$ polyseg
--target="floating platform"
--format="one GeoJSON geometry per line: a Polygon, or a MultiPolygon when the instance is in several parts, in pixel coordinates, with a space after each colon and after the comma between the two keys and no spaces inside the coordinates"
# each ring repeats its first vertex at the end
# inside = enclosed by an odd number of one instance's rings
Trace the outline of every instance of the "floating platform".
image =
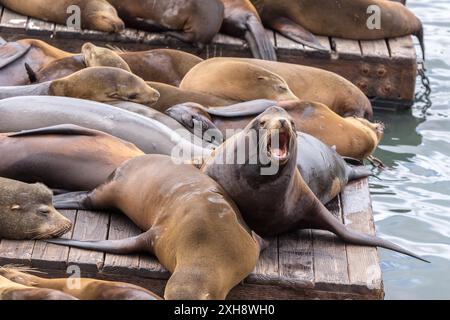
{"type": "MultiPolygon", "coordinates": [[[[411,36],[373,41],[358,41],[326,37],[318,37],[322,45],[331,52],[328,53],[309,48],[288,39],[272,31],[266,30],[275,46],[280,61],[322,68],[339,74],[355,84],[371,99],[374,106],[392,110],[408,108],[413,104],[415,90],[417,70],[417,60],[415,48],[411,36]]],[[[98,45],[104,45],[109,44],[125,48],[130,51],[165,47],[182,50],[196,54],[204,58],[227,56],[244,57],[251,57],[251,53],[245,41],[220,34],[215,37],[212,43],[201,52],[197,52],[193,46],[160,33],[152,33],[131,29],[126,29],[120,33],[112,34],[87,30],[74,30],[62,25],[51,23],[17,14],[0,6],[0,35],[10,41],[31,37],[41,39],[67,51],[78,52],[84,42],[90,41],[98,45]]]]}
{"type": "MultiPolygon", "coordinates": [[[[379,256],[376,248],[343,244],[335,235],[325,231],[304,230],[270,239],[270,245],[263,253],[254,271],[228,295],[229,299],[384,299],[382,274],[379,263],[379,256]]],[[[162,295],[169,274],[157,261],[154,257],[147,255],[135,255],[123,256],[83,250],[50,244],[40,241],[20,241],[0,240],[0,265],[15,264],[30,266],[47,273],[47,277],[66,277],[72,274],[67,272],[69,266],[76,265],[81,269],[81,276],[103,279],[124,281],[140,285],[162,295]]],[[[63,237],[84,240],[120,239],[139,234],[140,230],[127,218],[123,214],[85,211],[62,211],[74,224],[73,230],[63,237]]],[[[344,192],[327,206],[336,217],[352,229],[371,234],[375,234],[369,189],[367,178],[349,183],[344,192]]]]}

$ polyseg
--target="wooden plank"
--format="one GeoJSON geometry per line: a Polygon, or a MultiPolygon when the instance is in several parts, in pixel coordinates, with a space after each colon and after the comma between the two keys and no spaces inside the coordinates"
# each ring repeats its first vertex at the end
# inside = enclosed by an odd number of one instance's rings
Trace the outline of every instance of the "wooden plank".
{"type": "Polygon", "coordinates": [[[301,44],[293,41],[282,35],[278,33],[275,33],[275,39],[276,45],[278,49],[289,50],[297,50],[304,51],[304,46],[301,44]]]}
{"type": "Polygon", "coordinates": [[[52,35],[54,31],[55,25],[55,23],[48,22],[41,20],[33,18],[29,18],[26,26],[26,30],[27,34],[34,35],[52,35]]]}
{"type": "Polygon", "coordinates": [[[296,288],[314,288],[313,248],[313,244],[311,234],[311,230],[300,230],[292,233],[279,236],[279,269],[281,285],[296,288]]]}
{"type": "MultiPolygon", "coordinates": [[[[335,291],[341,287],[349,284],[349,283],[346,248],[344,243],[338,239],[335,235],[329,232],[314,230],[313,233],[314,260],[315,280],[317,289],[324,290],[335,291]]],[[[335,199],[326,206],[335,216],[339,221],[343,222],[342,213],[342,208],[339,199],[335,199]]]]}
{"type": "Polygon", "coordinates": [[[373,40],[371,41],[360,41],[361,47],[361,51],[363,56],[375,57],[379,59],[388,59],[390,55],[389,53],[389,49],[387,45],[386,40],[373,40]]]}
{"type": "Polygon", "coordinates": [[[388,39],[388,44],[390,52],[391,57],[395,59],[403,59],[416,60],[417,58],[416,52],[414,46],[412,36],[408,36],[404,37],[400,37],[396,38],[388,39]]]}
{"type": "Polygon", "coordinates": [[[340,58],[356,58],[360,59],[362,54],[360,45],[359,41],[352,40],[339,38],[331,38],[332,46],[333,46],[339,57],[340,58]]]}
{"type": "MultiPolygon", "coordinates": [[[[353,288],[353,292],[366,293],[376,291],[380,298],[384,296],[382,277],[377,249],[373,247],[349,245],[346,246],[348,263],[349,278],[353,288]]],[[[375,235],[375,228],[373,220],[373,215],[368,184],[368,179],[361,179],[352,182],[346,187],[342,195],[342,202],[344,213],[344,221],[346,226],[354,230],[373,235],[375,235]]]]}
{"type": "Polygon", "coordinates": [[[19,31],[24,31],[25,28],[27,23],[28,18],[25,16],[16,13],[6,8],[4,8],[0,22],[0,31],[5,32],[9,32],[13,33],[19,31]]]}
{"type": "Polygon", "coordinates": [[[266,239],[268,246],[261,254],[258,262],[253,272],[249,275],[245,281],[247,283],[264,284],[268,284],[279,283],[280,278],[279,273],[278,246],[278,237],[271,237],[266,239]]]}
{"type": "Polygon", "coordinates": [[[0,264],[4,265],[5,264],[14,264],[27,265],[27,266],[31,265],[31,259],[35,241],[29,240],[31,241],[22,241],[10,240],[2,239],[0,246],[0,264]]]}
{"type": "MultiPolygon", "coordinates": [[[[106,240],[109,226],[110,213],[84,211],[80,210],[77,213],[77,218],[73,233],[73,239],[82,240],[106,240]]],[[[68,265],[78,265],[83,271],[96,272],[103,267],[104,259],[105,254],[101,252],[70,248],[68,259],[68,265]]]]}
{"type": "MultiPolygon", "coordinates": [[[[106,254],[104,265],[102,271],[106,273],[135,274],[139,267],[139,254],[129,255],[122,255],[106,254]]],[[[111,219],[108,239],[112,240],[116,240],[128,238],[137,235],[141,233],[141,230],[124,215],[120,213],[111,214],[111,219]]]]}
{"type": "Polygon", "coordinates": [[[139,260],[139,269],[136,274],[140,277],[159,279],[163,279],[166,280],[170,277],[170,273],[162,266],[154,256],[146,255],[140,255],[139,260]]]}
{"type": "MultiPolygon", "coordinates": [[[[67,260],[70,248],[65,246],[56,245],[48,243],[41,241],[36,241],[32,255],[32,261],[31,263],[33,267],[42,268],[66,268],[67,264],[67,260]]],[[[76,220],[76,210],[59,210],[63,215],[72,221],[73,225],[71,231],[62,236],[62,238],[71,239],[72,237],[76,220]]]]}

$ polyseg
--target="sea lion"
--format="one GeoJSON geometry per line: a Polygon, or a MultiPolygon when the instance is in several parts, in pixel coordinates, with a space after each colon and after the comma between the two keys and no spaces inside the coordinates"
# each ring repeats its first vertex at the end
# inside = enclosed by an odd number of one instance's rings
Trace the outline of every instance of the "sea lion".
{"type": "Polygon", "coordinates": [[[274,46],[266,32],[257,11],[253,5],[249,0],[222,0],[225,9],[224,14],[224,18],[221,30],[223,33],[242,38],[244,38],[248,43],[252,53],[255,58],[270,60],[277,60],[277,58],[274,46]]]}
{"type": "Polygon", "coordinates": [[[124,110],[104,104],[91,101],[71,98],[42,96],[30,96],[28,97],[18,97],[0,100],[0,132],[15,132],[70,123],[84,127],[105,132],[119,138],[133,143],[141,150],[149,154],[162,154],[178,156],[189,158],[200,158],[204,156],[208,156],[211,150],[197,146],[163,124],[155,120],[124,110]],[[189,151],[185,154],[173,154],[178,148],[189,151]]]}
{"type": "Polygon", "coordinates": [[[193,67],[185,76],[180,84],[180,88],[186,90],[199,92],[238,102],[259,99],[268,99],[278,101],[298,99],[289,87],[285,80],[276,74],[265,69],[248,63],[224,58],[222,59],[215,58],[206,60],[193,67]]]}
{"type": "Polygon", "coordinates": [[[134,157],[145,154],[132,144],[102,132],[73,125],[60,125],[16,133],[0,134],[0,150],[2,154],[0,158],[0,176],[30,183],[41,182],[51,188],[71,191],[86,190],[91,190],[103,183],[110,174],[125,161],[134,157]]]}
{"type": "Polygon", "coordinates": [[[118,32],[125,28],[122,20],[118,17],[117,12],[106,0],[66,0],[54,2],[46,0],[0,0],[0,4],[12,10],[24,15],[60,24],[66,25],[67,21],[71,14],[67,12],[68,8],[73,5],[80,7],[81,19],[81,27],[85,29],[90,29],[108,32],[118,32]]]}
{"type": "Polygon", "coordinates": [[[364,234],[349,229],[335,218],[324,206],[305,183],[297,167],[297,152],[303,152],[308,146],[297,145],[297,136],[294,121],[283,108],[271,107],[255,119],[242,131],[226,141],[222,146],[216,149],[210,159],[206,160],[202,170],[220,184],[235,202],[249,226],[259,234],[263,236],[276,235],[293,230],[308,228],[327,230],[332,232],[348,243],[359,245],[378,246],[406,254],[421,260],[423,259],[412,253],[390,242],[377,237],[364,234]],[[244,151],[238,149],[243,144],[251,146],[244,151]],[[238,159],[243,160],[224,163],[224,159],[238,159]]]}
{"type": "Polygon", "coordinates": [[[180,87],[184,89],[200,91],[205,93],[212,92],[218,95],[228,88],[225,84],[233,81],[234,85],[239,87],[235,92],[255,92],[259,95],[249,100],[265,98],[275,100],[259,92],[271,89],[265,82],[249,83],[245,80],[241,80],[241,73],[230,66],[229,62],[234,61],[247,63],[273,73],[282,78],[292,92],[298,99],[323,103],[336,113],[344,117],[353,116],[370,119],[373,115],[371,103],[361,90],[349,81],[334,73],[316,68],[293,64],[255,59],[235,58],[211,58],[197,65],[186,75],[180,87]],[[205,78],[205,83],[199,80],[205,78]],[[223,72],[225,71],[232,70],[234,72],[223,72]]]}
{"type": "Polygon", "coordinates": [[[36,276],[24,271],[29,271],[25,268],[13,268],[7,267],[0,267],[0,276],[8,279],[18,284],[30,287],[55,290],[76,298],[80,300],[162,300],[156,294],[144,288],[134,285],[122,282],[107,281],[87,278],[82,278],[76,279],[78,282],[76,288],[69,285],[69,279],[65,278],[49,279],[36,276]]]}
{"type": "Polygon", "coordinates": [[[110,240],[95,242],[82,242],[71,240],[58,239],[52,243],[119,254],[128,254],[138,252],[146,252],[154,254],[165,268],[172,273],[165,289],[164,299],[224,299],[230,290],[247,276],[254,268],[258,260],[260,248],[258,237],[247,228],[234,205],[216,182],[191,165],[177,164],[169,157],[161,155],[146,155],[128,160],[112,174],[109,181],[91,192],[73,193],[56,196],[55,201],[56,207],[95,209],[119,208],[145,232],[137,237],[120,240],[110,240]]]}
{"type": "Polygon", "coordinates": [[[29,83],[29,78],[24,67],[25,64],[34,70],[38,70],[42,68],[46,65],[57,59],[61,59],[65,57],[71,57],[70,53],[58,49],[40,40],[30,39],[23,39],[16,42],[7,42],[0,38],[2,40],[0,44],[0,86],[5,86],[9,85],[13,86],[18,85],[24,85],[29,83]]]}
{"type": "Polygon", "coordinates": [[[343,156],[363,160],[372,154],[383,136],[384,126],[380,123],[372,123],[364,119],[351,117],[344,118],[339,116],[326,106],[320,103],[305,101],[285,101],[277,103],[272,101],[257,100],[218,108],[207,108],[197,103],[186,103],[174,106],[166,110],[167,114],[181,123],[189,130],[193,131],[192,121],[202,123],[202,134],[208,130],[218,130],[225,137],[227,129],[243,129],[254,117],[272,106],[277,105],[287,111],[294,120],[297,130],[314,136],[329,146],[335,146],[337,152],[343,156]]]}
{"type": "Polygon", "coordinates": [[[224,12],[224,7],[220,0],[129,0],[125,1],[121,0],[108,0],[117,10],[120,16],[125,22],[127,26],[131,26],[141,30],[158,31],[168,31],[164,33],[185,42],[189,42],[194,44],[201,48],[206,44],[210,42],[219,31],[223,20],[224,12]]]}
{"type": "MultiPolygon", "coordinates": [[[[153,81],[167,84],[178,87],[186,73],[194,66],[204,60],[188,53],[182,51],[170,49],[155,49],[153,50],[134,52],[126,52],[116,51],[119,55],[128,65],[132,72],[146,81],[153,81]]],[[[69,75],[86,67],[83,55],[79,54],[63,58],[49,63],[43,67],[29,68],[35,71],[34,82],[43,82],[58,79],[69,75]]]]}
{"type": "Polygon", "coordinates": [[[313,46],[318,43],[313,34],[358,40],[370,40],[391,38],[405,36],[413,34],[417,36],[424,53],[423,32],[422,23],[410,10],[400,3],[394,1],[378,0],[272,0],[251,0],[259,13],[264,24],[291,39],[309,46],[313,46]],[[381,18],[379,27],[369,28],[370,18],[375,12],[369,10],[372,6],[376,6],[381,18]]]}
{"type": "MultiPolygon", "coordinates": [[[[52,193],[47,187],[42,184],[28,184],[14,180],[4,178],[0,177],[0,238],[15,240],[36,239],[43,239],[61,236],[70,230],[72,223],[55,209],[52,203],[52,193]]],[[[2,152],[2,157],[8,155],[2,152]]]]}
{"type": "Polygon", "coordinates": [[[16,283],[0,275],[0,300],[78,300],[74,297],[69,295],[62,292],[56,290],[35,288],[30,286],[26,286],[21,284],[16,283]]]}
{"type": "Polygon", "coordinates": [[[128,64],[120,57],[118,53],[108,48],[104,48],[100,47],[89,42],[82,45],[81,53],[84,59],[85,65],[88,67],[102,67],[102,66],[119,68],[129,72],[132,72],[128,64]]]}
{"type": "Polygon", "coordinates": [[[0,87],[0,99],[4,99],[9,97],[39,95],[61,96],[78,98],[103,102],[118,100],[125,100],[150,105],[154,104],[159,98],[159,93],[148,85],[140,78],[126,71],[117,68],[107,67],[94,67],[81,70],[63,78],[42,83],[23,86],[14,86],[0,87]]]}

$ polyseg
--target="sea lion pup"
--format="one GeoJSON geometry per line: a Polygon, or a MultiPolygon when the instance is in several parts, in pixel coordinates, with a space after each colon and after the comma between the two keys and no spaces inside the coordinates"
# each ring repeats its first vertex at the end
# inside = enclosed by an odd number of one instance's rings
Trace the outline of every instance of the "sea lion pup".
{"type": "MultiPolygon", "coordinates": [[[[55,209],[52,203],[52,193],[47,187],[42,184],[28,184],[21,182],[0,177],[0,238],[15,240],[44,239],[61,236],[70,230],[72,223],[55,209]]],[[[9,155],[2,153],[2,157],[9,155]]]]}
{"type": "Polygon", "coordinates": [[[306,184],[297,168],[297,151],[302,153],[302,144],[297,145],[297,135],[294,122],[284,109],[277,107],[272,107],[256,118],[241,132],[229,139],[220,147],[216,149],[210,159],[206,160],[202,170],[221,185],[237,205],[248,225],[262,236],[277,235],[288,231],[307,228],[327,230],[333,232],[345,242],[358,245],[378,246],[406,254],[421,260],[423,259],[412,253],[390,242],[377,237],[364,234],[349,229],[335,218],[323,205],[306,184]],[[247,151],[241,148],[246,145],[250,146],[247,151]],[[228,164],[230,159],[234,159],[233,164],[228,164]],[[228,158],[228,162],[223,161],[228,158]]]}
{"type": "Polygon", "coordinates": [[[117,10],[120,16],[125,22],[127,26],[131,26],[141,30],[158,31],[167,31],[166,34],[185,42],[190,42],[202,49],[205,44],[210,43],[213,38],[219,31],[223,20],[224,12],[224,6],[220,0],[130,0],[125,1],[121,0],[108,0],[117,10]]]}
{"type": "Polygon", "coordinates": [[[62,292],[56,290],[46,289],[37,288],[16,283],[0,275],[0,300],[78,300],[74,297],[69,295],[62,292]]]}
{"type": "Polygon", "coordinates": [[[0,87],[0,99],[4,99],[9,97],[39,95],[62,96],[104,102],[119,100],[124,100],[149,105],[154,104],[159,98],[159,93],[153,89],[140,78],[126,71],[117,68],[107,67],[95,67],[84,69],[66,77],[59,79],[42,83],[24,86],[6,87],[0,87]]]}
{"type": "Polygon", "coordinates": [[[265,26],[272,28],[291,39],[309,46],[318,42],[312,34],[359,40],[372,40],[399,37],[413,34],[417,36],[424,53],[423,30],[421,21],[407,8],[403,4],[393,1],[375,0],[271,0],[251,0],[257,9],[265,26]],[[379,28],[375,25],[370,29],[370,23],[375,24],[370,18],[375,13],[379,13],[381,21],[379,28]],[[376,10],[370,11],[370,9],[376,6],[376,10]]]}
{"type": "Polygon", "coordinates": [[[199,92],[238,102],[260,99],[268,99],[278,101],[298,99],[289,87],[285,80],[276,74],[265,69],[248,63],[225,58],[223,59],[209,59],[202,62],[192,68],[183,79],[180,85],[180,89],[199,92]]]}
{"type": "Polygon", "coordinates": [[[114,51],[108,48],[104,48],[96,46],[89,42],[82,45],[81,53],[84,59],[85,65],[88,67],[100,67],[104,66],[113,67],[119,68],[129,72],[132,72],[130,68],[126,62],[114,51]]]}
{"type": "Polygon", "coordinates": [[[125,28],[122,20],[118,17],[117,12],[106,0],[66,0],[54,2],[47,0],[0,0],[0,4],[12,10],[24,15],[48,21],[66,25],[70,15],[67,11],[69,7],[74,5],[80,7],[81,19],[81,27],[85,29],[90,29],[108,32],[118,32],[125,28]]]}
{"type": "Polygon", "coordinates": [[[59,239],[53,242],[74,247],[120,254],[128,254],[138,252],[146,252],[154,254],[165,268],[172,273],[165,290],[164,299],[225,299],[229,291],[249,274],[254,268],[258,260],[260,248],[259,237],[248,229],[235,206],[220,186],[213,180],[191,165],[177,164],[169,157],[161,155],[146,155],[128,160],[112,174],[108,182],[89,193],[75,193],[62,195],[55,197],[55,206],[62,208],[74,208],[99,209],[118,208],[145,232],[140,235],[129,239],[88,242],[59,239]]]}
{"type": "Polygon", "coordinates": [[[180,134],[160,122],[129,111],[124,110],[105,104],[92,101],[63,97],[41,96],[28,96],[11,98],[0,100],[0,132],[14,132],[64,124],[68,123],[104,132],[133,143],[140,149],[148,154],[159,154],[172,155],[188,159],[209,156],[212,148],[203,148],[186,139],[180,134]],[[178,151],[187,151],[179,154],[178,151]]]}
{"type": "MultiPolygon", "coordinates": [[[[242,75],[236,69],[229,73],[222,70],[235,69],[228,66],[228,61],[244,62],[273,73],[282,78],[292,92],[298,99],[323,103],[336,113],[344,117],[355,116],[371,120],[373,113],[371,103],[361,90],[349,81],[335,73],[316,68],[286,63],[255,59],[237,58],[211,58],[197,65],[186,75],[180,87],[184,89],[200,91],[205,93],[213,92],[217,95],[228,88],[225,84],[233,81],[234,85],[240,88],[235,88],[235,92],[258,92],[268,90],[268,86],[265,82],[255,83],[250,83],[241,80],[242,75]],[[204,83],[199,79],[206,79],[204,83]]],[[[250,100],[262,98],[276,100],[265,95],[261,95],[250,100]]]]}
{"type": "MultiPolygon", "coordinates": [[[[186,73],[194,66],[204,60],[191,54],[182,51],[170,49],[153,49],[153,50],[134,52],[121,51],[115,50],[120,57],[127,63],[132,72],[146,81],[153,81],[167,84],[178,87],[186,73]]],[[[73,55],[56,60],[44,65],[44,67],[34,67],[30,68],[35,75],[32,82],[43,82],[58,79],[69,75],[86,67],[83,55],[73,55]]],[[[24,72],[22,63],[20,71],[24,72]]]]}
{"type": "Polygon", "coordinates": [[[337,152],[343,156],[361,160],[365,159],[373,153],[383,136],[384,126],[380,123],[372,123],[364,119],[351,117],[344,118],[339,116],[326,106],[320,103],[305,101],[285,101],[277,103],[273,101],[257,100],[218,108],[208,108],[196,103],[185,103],[174,106],[166,110],[166,114],[180,122],[189,130],[193,130],[193,121],[201,123],[202,133],[211,130],[218,130],[225,137],[227,129],[243,129],[254,117],[272,106],[277,105],[285,109],[294,120],[297,130],[314,136],[329,146],[335,146],[337,152]]]}
{"type": "Polygon", "coordinates": [[[266,60],[277,60],[276,52],[271,40],[267,34],[257,11],[250,0],[222,0],[225,9],[224,14],[224,18],[221,31],[227,34],[245,39],[250,47],[253,57],[266,60]]]}
{"type": "Polygon", "coordinates": [[[7,134],[0,134],[0,150],[3,155],[0,159],[0,176],[18,180],[30,183],[41,182],[50,187],[56,189],[74,191],[93,189],[106,181],[107,177],[118,167],[127,160],[134,157],[144,155],[135,145],[100,131],[89,129],[74,125],[60,125],[33,130],[7,134]]]}
{"type": "Polygon", "coordinates": [[[38,70],[56,59],[60,59],[71,56],[70,53],[60,50],[40,40],[30,39],[23,39],[16,42],[7,42],[1,39],[0,48],[0,86],[5,86],[9,85],[13,86],[18,85],[24,85],[29,83],[29,78],[24,67],[26,63],[31,69],[38,70]]]}
{"type": "Polygon", "coordinates": [[[22,270],[28,271],[30,269],[22,268],[14,268],[6,266],[0,268],[0,276],[22,285],[30,287],[56,290],[80,300],[161,300],[161,298],[152,292],[144,288],[135,285],[122,282],[107,281],[87,278],[79,278],[79,286],[75,288],[69,285],[70,279],[65,278],[53,279],[49,279],[36,276],[22,270]]]}

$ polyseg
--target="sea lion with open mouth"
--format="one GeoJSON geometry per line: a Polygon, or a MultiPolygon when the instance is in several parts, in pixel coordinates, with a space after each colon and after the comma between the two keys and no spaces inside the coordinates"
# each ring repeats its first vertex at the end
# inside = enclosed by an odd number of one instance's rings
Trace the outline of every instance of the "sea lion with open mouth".
{"type": "MultiPolygon", "coordinates": [[[[54,207],[52,203],[53,192],[42,184],[30,184],[0,177],[0,238],[15,240],[44,239],[61,236],[70,230],[72,225],[71,221],[58,212],[54,207]]],[[[9,155],[2,152],[2,158],[9,155]]]]}
{"type": "Polygon", "coordinates": [[[220,184],[235,202],[249,226],[259,234],[263,236],[275,235],[294,230],[311,228],[331,231],[347,243],[360,245],[377,246],[403,253],[424,261],[422,258],[390,242],[377,237],[360,233],[349,229],[335,218],[325,207],[306,184],[297,166],[297,152],[302,153],[302,143],[297,144],[297,135],[294,122],[284,109],[277,107],[272,107],[256,118],[241,132],[229,139],[220,147],[216,149],[210,159],[206,160],[202,170],[220,184]],[[246,144],[250,147],[241,151],[246,144]]]}
{"type": "Polygon", "coordinates": [[[169,299],[225,299],[229,291],[249,274],[255,267],[259,256],[261,239],[246,226],[234,204],[220,186],[213,180],[191,165],[177,164],[169,157],[161,155],[146,155],[129,160],[117,169],[103,185],[90,192],[69,193],[55,197],[55,204],[57,208],[98,210],[116,208],[123,212],[145,232],[140,235],[129,239],[99,241],[93,242],[58,239],[50,242],[74,247],[118,254],[145,252],[154,254],[165,268],[172,273],[165,289],[164,298],[169,299]]]}

